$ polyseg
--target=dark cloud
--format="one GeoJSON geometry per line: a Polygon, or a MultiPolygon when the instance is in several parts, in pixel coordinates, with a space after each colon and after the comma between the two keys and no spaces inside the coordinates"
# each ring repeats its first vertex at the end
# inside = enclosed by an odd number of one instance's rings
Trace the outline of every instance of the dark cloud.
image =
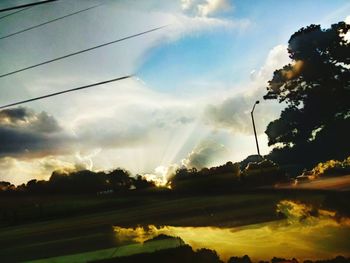
{"type": "Polygon", "coordinates": [[[35,120],[33,120],[31,124],[31,128],[35,131],[41,132],[44,133],[56,133],[62,131],[62,129],[59,125],[57,121],[54,117],[49,115],[45,112],[41,112],[35,116],[35,120]]]}
{"type": "Polygon", "coordinates": [[[7,109],[0,111],[0,123],[6,122],[15,124],[20,121],[25,121],[28,116],[32,115],[27,108],[20,107],[20,108],[11,109],[7,109]]]}
{"type": "Polygon", "coordinates": [[[36,113],[30,109],[21,107],[22,108],[8,109],[0,111],[0,157],[11,156],[11,157],[18,156],[40,156],[54,152],[59,152],[61,146],[69,138],[63,133],[61,128],[55,118],[47,114],[46,112],[36,113]]]}

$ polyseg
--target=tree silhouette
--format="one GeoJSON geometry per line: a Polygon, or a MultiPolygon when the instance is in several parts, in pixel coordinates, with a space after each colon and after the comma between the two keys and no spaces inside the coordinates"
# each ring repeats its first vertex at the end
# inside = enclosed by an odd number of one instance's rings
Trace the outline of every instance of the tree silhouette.
{"type": "Polygon", "coordinates": [[[346,41],[344,36],[350,30],[350,25],[340,22],[327,29],[321,29],[320,25],[311,25],[298,31],[290,37],[288,49],[289,55],[293,62],[274,72],[273,78],[269,82],[265,99],[275,99],[288,105],[281,113],[280,118],[270,123],[267,128],[266,133],[269,139],[269,145],[277,146],[270,155],[271,160],[281,163],[295,162],[309,167],[320,161],[324,161],[328,159],[343,159],[349,154],[350,140],[348,135],[350,126],[350,43],[346,41]]]}

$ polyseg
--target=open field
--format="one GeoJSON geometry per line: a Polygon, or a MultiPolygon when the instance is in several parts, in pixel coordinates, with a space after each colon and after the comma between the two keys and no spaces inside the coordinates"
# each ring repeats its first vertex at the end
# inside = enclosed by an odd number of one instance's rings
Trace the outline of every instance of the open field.
{"type": "MultiPolygon", "coordinates": [[[[199,196],[174,196],[158,195],[145,197],[137,196],[121,199],[117,196],[99,197],[91,197],[77,196],[68,198],[77,204],[81,202],[82,206],[76,206],[76,210],[81,211],[82,215],[71,213],[65,217],[61,214],[57,219],[46,220],[13,226],[2,227],[0,233],[0,258],[8,262],[13,262],[30,260],[81,253],[113,248],[120,245],[116,239],[112,226],[116,225],[120,226],[131,227],[139,225],[146,225],[197,226],[210,226],[231,227],[269,221],[279,219],[275,212],[276,204],[283,199],[295,199],[295,194],[290,192],[286,193],[281,192],[265,193],[260,193],[215,195],[199,196]],[[105,210],[93,211],[96,204],[105,204],[105,210]],[[87,209],[89,203],[91,209],[87,209]]],[[[299,200],[320,204],[324,201],[325,195],[321,193],[306,192],[297,196],[299,200]]],[[[62,212],[67,201],[64,197],[61,203],[57,196],[53,201],[62,212]]],[[[50,204],[50,198],[46,198],[46,205],[50,204]]]]}

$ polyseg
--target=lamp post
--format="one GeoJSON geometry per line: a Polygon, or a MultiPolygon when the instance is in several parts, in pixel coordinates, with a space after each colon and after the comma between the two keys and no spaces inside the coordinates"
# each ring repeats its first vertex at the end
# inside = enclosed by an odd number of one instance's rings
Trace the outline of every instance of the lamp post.
{"type": "Polygon", "coordinates": [[[253,114],[255,109],[256,104],[259,104],[259,101],[256,101],[253,106],[251,113],[251,117],[254,131],[255,138],[257,150],[259,156],[260,156],[260,152],[258,142],[256,131],[255,122],[254,123],[254,118],[253,114]]]}

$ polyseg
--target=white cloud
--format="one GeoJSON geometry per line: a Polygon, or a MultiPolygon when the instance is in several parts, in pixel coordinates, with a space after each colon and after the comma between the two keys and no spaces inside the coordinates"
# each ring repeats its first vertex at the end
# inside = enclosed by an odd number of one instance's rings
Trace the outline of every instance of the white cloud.
{"type": "Polygon", "coordinates": [[[344,21],[346,22],[344,23],[350,24],[350,16],[347,16],[344,21]]]}
{"type": "Polygon", "coordinates": [[[217,12],[230,10],[232,7],[229,1],[227,0],[206,0],[206,2],[198,5],[198,12],[200,16],[204,16],[205,17],[213,14],[217,12]]]}
{"type": "Polygon", "coordinates": [[[231,10],[233,8],[229,0],[181,0],[181,5],[182,9],[186,11],[190,11],[196,15],[197,16],[205,17],[213,15],[220,12],[223,12],[231,10]]]}
{"type": "Polygon", "coordinates": [[[172,13],[162,12],[164,13],[154,13],[148,14],[153,16],[154,24],[161,25],[168,25],[165,28],[152,35],[147,36],[147,41],[143,43],[142,50],[144,51],[149,49],[159,44],[163,44],[168,41],[173,42],[177,41],[182,38],[187,36],[198,35],[205,32],[209,32],[220,29],[241,31],[245,30],[251,26],[251,21],[247,19],[225,19],[217,17],[211,17],[195,15],[191,15],[183,13],[176,12],[172,13]]]}
{"type": "Polygon", "coordinates": [[[144,174],[143,177],[148,181],[154,182],[157,186],[167,186],[168,183],[170,178],[174,176],[176,172],[179,167],[177,164],[172,164],[168,166],[157,166],[159,167],[155,168],[154,173],[144,174]]]}
{"type": "Polygon", "coordinates": [[[0,181],[8,181],[16,185],[27,182],[32,179],[43,180],[48,180],[51,175],[53,171],[58,171],[66,173],[79,170],[88,169],[88,164],[77,159],[73,157],[61,156],[45,156],[45,157],[33,159],[18,159],[10,157],[0,158],[0,181]]]}
{"type": "Polygon", "coordinates": [[[201,169],[205,167],[210,167],[222,164],[223,160],[227,160],[229,157],[229,153],[225,146],[217,141],[216,139],[204,139],[197,145],[187,157],[187,158],[181,161],[183,165],[188,168],[192,168],[201,169]]]}
{"type": "Polygon", "coordinates": [[[272,75],[274,71],[291,62],[291,60],[289,57],[287,50],[287,45],[277,45],[270,50],[263,66],[257,71],[254,70],[252,75],[251,76],[252,80],[256,83],[260,84],[266,84],[267,81],[272,78],[272,75]]]}
{"type": "Polygon", "coordinates": [[[183,10],[188,10],[193,4],[193,0],[181,0],[181,6],[183,10]]]}
{"type": "Polygon", "coordinates": [[[252,127],[250,113],[252,109],[253,105],[256,100],[261,101],[254,113],[258,133],[263,133],[268,123],[278,117],[282,106],[276,102],[264,101],[262,98],[266,91],[267,82],[272,78],[274,70],[275,70],[291,62],[287,52],[287,47],[283,45],[277,45],[270,51],[263,66],[257,71],[253,71],[251,76],[252,82],[247,85],[247,89],[245,91],[226,98],[220,103],[209,105],[206,109],[205,120],[208,124],[218,128],[228,129],[236,133],[250,134],[252,127]]]}

